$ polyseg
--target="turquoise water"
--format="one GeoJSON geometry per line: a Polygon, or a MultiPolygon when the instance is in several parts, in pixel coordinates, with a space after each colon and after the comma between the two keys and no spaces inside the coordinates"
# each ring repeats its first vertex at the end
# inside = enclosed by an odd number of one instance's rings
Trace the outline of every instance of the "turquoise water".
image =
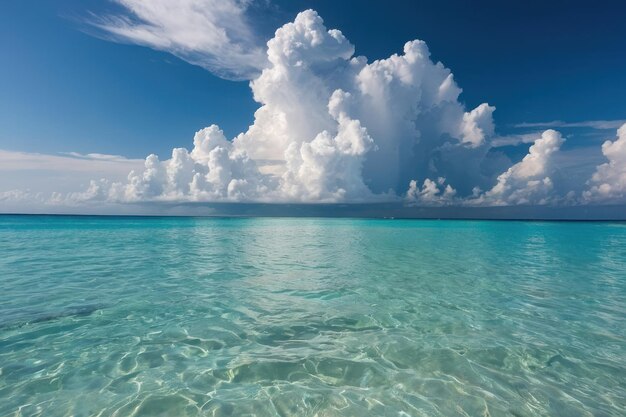
{"type": "Polygon", "coordinates": [[[593,416],[626,416],[626,223],[580,223],[313,219],[108,218],[84,217],[0,216],[0,416],[593,416]]]}

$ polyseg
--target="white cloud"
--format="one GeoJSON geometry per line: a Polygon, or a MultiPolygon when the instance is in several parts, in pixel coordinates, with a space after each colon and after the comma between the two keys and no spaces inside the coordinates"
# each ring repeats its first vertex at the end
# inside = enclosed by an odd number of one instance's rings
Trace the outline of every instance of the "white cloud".
{"type": "Polygon", "coordinates": [[[6,176],[11,175],[12,172],[38,170],[43,170],[53,172],[68,172],[92,174],[95,172],[101,172],[107,175],[115,175],[125,171],[126,173],[142,161],[138,159],[130,159],[116,155],[96,154],[80,154],[75,152],[63,153],[55,155],[4,150],[0,150],[0,171],[6,176]]]}
{"type": "Polygon", "coordinates": [[[129,159],[125,157],[120,155],[115,155],[95,153],[82,154],[77,152],[63,152],[59,155],[64,155],[80,159],[91,160],[114,161],[125,161],[129,159]]]}
{"type": "Polygon", "coordinates": [[[491,141],[491,146],[496,147],[511,146],[515,146],[520,144],[533,143],[536,139],[541,133],[541,131],[535,131],[533,132],[517,134],[511,134],[503,136],[498,136],[494,137],[491,141]]]}
{"type": "Polygon", "coordinates": [[[372,199],[373,195],[363,181],[362,168],[364,157],[374,146],[374,142],[360,122],[349,117],[344,110],[345,102],[351,99],[349,94],[337,89],[331,97],[329,104],[329,112],[338,123],[335,136],[325,130],[321,132],[310,142],[304,142],[299,146],[295,143],[291,143],[285,153],[286,163],[286,170],[282,177],[281,192],[288,199],[293,199],[302,201],[333,202],[348,200],[355,201],[367,199],[372,199]]]}
{"type": "Polygon", "coordinates": [[[598,166],[596,170],[589,182],[590,188],[583,193],[584,200],[588,201],[619,201],[623,202],[626,198],[626,122],[617,131],[617,139],[605,141],[602,146],[602,153],[609,161],[598,166]]]}
{"type": "Polygon", "coordinates": [[[268,189],[266,185],[267,177],[259,172],[254,162],[242,151],[235,150],[231,142],[227,141],[219,128],[214,125],[195,133],[194,147],[190,153],[184,148],[173,148],[171,159],[161,162],[156,155],[151,155],[146,158],[143,170],[131,171],[126,182],[116,182],[111,184],[107,199],[120,202],[165,201],[220,201],[265,200],[268,189]]]}
{"type": "Polygon", "coordinates": [[[449,185],[443,177],[439,177],[436,181],[426,178],[420,189],[416,180],[411,180],[409,184],[409,188],[406,194],[406,200],[409,205],[419,205],[423,206],[440,205],[449,205],[455,203],[456,190],[449,185]]]}
{"type": "Polygon", "coordinates": [[[600,130],[605,130],[616,129],[626,122],[623,118],[618,120],[591,120],[576,122],[566,122],[558,120],[546,122],[537,122],[529,123],[527,122],[515,124],[514,127],[521,128],[588,128],[600,130]]]}
{"type": "Polygon", "coordinates": [[[175,2],[166,0],[112,0],[125,8],[127,14],[101,17],[90,23],[105,32],[109,38],[123,42],[135,43],[168,52],[186,61],[204,68],[222,77],[237,79],[249,79],[256,75],[266,64],[266,57],[260,41],[251,29],[246,20],[246,11],[250,3],[250,0],[180,0],[175,2]]]}
{"type": "MultiPolygon", "coordinates": [[[[494,109],[484,104],[466,116],[464,106],[457,100],[461,90],[456,84],[450,71],[441,64],[432,62],[426,44],[421,41],[406,42],[403,54],[368,63],[366,57],[353,57],[354,47],[339,31],[326,29],[321,18],[312,10],[299,13],[294,22],[284,25],[268,43],[268,54],[271,65],[251,84],[255,99],[263,105],[255,114],[255,123],[233,141],[235,146],[246,151],[255,160],[272,161],[272,165],[261,169],[292,181],[295,176],[284,176],[295,150],[300,151],[303,144],[310,143],[323,132],[335,137],[341,125],[334,109],[336,97],[347,97],[341,102],[346,117],[359,123],[375,144],[358,157],[362,162],[362,181],[373,195],[387,195],[389,191],[401,193],[412,178],[436,175],[441,166],[429,165],[434,153],[446,153],[454,147],[469,142],[478,146],[492,130],[491,113],[494,109]],[[336,91],[344,92],[344,96],[334,95],[336,91]],[[453,146],[441,149],[446,142],[453,146]]],[[[363,198],[367,193],[346,189],[344,195],[363,198]]],[[[309,200],[313,197],[301,195],[300,199],[309,200]]]]}
{"type": "MultiPolygon", "coordinates": [[[[431,61],[429,50],[423,41],[405,43],[403,54],[368,63],[366,57],[354,57],[354,46],[337,30],[327,30],[317,12],[310,10],[298,14],[294,21],[279,28],[267,45],[267,66],[251,83],[254,98],[261,104],[249,129],[229,141],[215,125],[196,133],[193,150],[175,149],[170,160],[161,161],[153,154],[147,158],[143,169],[132,172],[125,182],[112,182],[108,197],[117,201],[236,201],[289,202],[346,202],[399,200],[410,180],[419,177],[437,176],[451,164],[456,164],[469,157],[486,156],[488,139],[494,132],[492,114],[495,108],[484,103],[468,113],[458,99],[461,90],[456,84],[450,71],[441,64],[431,61]]],[[[451,178],[483,178],[476,169],[473,174],[451,172],[451,178]]],[[[91,187],[96,199],[104,195],[91,187]]]]}
{"type": "Polygon", "coordinates": [[[496,185],[476,199],[470,200],[471,204],[492,205],[508,205],[523,204],[527,205],[536,204],[541,205],[550,202],[552,191],[554,186],[553,180],[550,176],[554,169],[553,156],[560,148],[564,141],[560,133],[554,130],[546,130],[534,143],[530,148],[527,155],[520,162],[513,165],[505,172],[498,176],[496,185]]]}
{"type": "Polygon", "coordinates": [[[143,161],[138,159],[129,159],[113,155],[84,155],[76,153],[53,155],[34,153],[0,150],[0,192],[6,192],[17,189],[29,190],[29,195],[48,196],[54,191],[62,193],[70,193],[88,187],[92,178],[106,178],[110,181],[124,181],[130,170],[136,169],[142,165],[143,161]]]}
{"type": "Polygon", "coordinates": [[[94,154],[85,155],[74,153],[55,155],[0,150],[0,212],[14,211],[16,212],[29,211],[37,207],[47,212],[51,205],[72,205],[84,203],[97,198],[92,182],[100,184],[101,180],[93,181],[92,178],[106,178],[103,182],[124,181],[129,171],[142,166],[143,160],[129,159],[114,155],[94,154]],[[77,190],[86,190],[78,193],[77,190]]]}
{"type": "Polygon", "coordinates": [[[486,138],[492,136],[495,130],[492,115],[496,108],[485,103],[484,103],[479,106],[470,112],[466,112],[463,116],[463,122],[461,126],[461,133],[462,141],[472,147],[476,147],[484,144],[486,138]]]}
{"type": "MultiPolygon", "coordinates": [[[[484,103],[470,110],[458,99],[461,92],[450,70],[441,63],[432,61],[426,43],[418,40],[405,43],[403,53],[369,63],[363,56],[354,56],[355,48],[339,30],[328,30],[316,12],[308,9],[277,30],[268,44],[260,72],[250,83],[255,100],[260,104],[252,126],[229,141],[216,124],[196,132],[191,150],[177,147],[166,161],[150,154],[145,161],[127,160],[123,157],[97,154],[52,156],[23,155],[23,160],[37,159],[23,165],[18,157],[12,167],[56,165],[85,169],[85,176],[97,166],[112,172],[80,179],[82,186],[62,191],[47,186],[49,204],[70,205],[97,203],[213,202],[318,203],[393,201],[417,205],[488,205],[545,204],[564,201],[555,155],[565,139],[555,130],[512,138],[496,136],[493,119],[494,107],[484,103]],[[514,164],[496,147],[515,142],[534,142],[522,160],[514,164]]],[[[160,1],[149,4],[134,0],[118,0],[144,22],[114,21],[127,38],[146,39],[144,43],[177,53],[177,48],[206,52],[212,68],[218,56],[237,66],[231,52],[213,48],[211,40],[202,40],[202,31],[178,25],[219,25],[213,13],[222,13],[230,19],[243,19],[247,2],[224,2],[216,12],[201,8],[213,2],[186,1],[179,11],[160,1]],[[171,39],[161,46],[151,35],[171,39]]],[[[610,162],[598,168],[593,186],[600,190],[605,182],[613,185],[611,195],[623,192],[624,182],[617,181],[624,164],[612,142],[602,148],[610,162]]],[[[12,188],[4,187],[3,199],[42,198],[37,189],[22,196],[12,188]]],[[[231,36],[228,31],[221,34],[225,43],[248,38],[244,36],[231,36]]],[[[241,51],[248,51],[244,43],[240,44],[241,51]]],[[[76,186],[76,179],[65,185],[76,186]]]]}
{"type": "Polygon", "coordinates": [[[12,190],[0,191],[0,202],[5,203],[22,203],[26,202],[31,203],[44,203],[47,198],[41,193],[34,193],[29,190],[13,189],[12,190]]]}

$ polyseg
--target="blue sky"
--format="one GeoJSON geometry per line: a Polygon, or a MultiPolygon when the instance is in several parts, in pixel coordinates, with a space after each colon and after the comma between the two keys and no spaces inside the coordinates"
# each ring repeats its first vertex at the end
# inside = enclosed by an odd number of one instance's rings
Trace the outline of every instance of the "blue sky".
{"type": "Polygon", "coordinates": [[[198,67],[190,65],[166,53],[138,46],[112,43],[84,33],[88,28],[83,21],[93,9],[102,12],[102,2],[65,1],[27,1],[2,2],[0,17],[0,40],[5,62],[0,68],[0,148],[25,151],[50,152],[96,152],[142,157],[151,152],[168,154],[173,146],[184,146],[194,131],[217,120],[228,132],[240,131],[252,121],[252,113],[256,107],[246,83],[223,80],[198,67]]]}
{"type": "MultiPolygon", "coordinates": [[[[90,36],[82,20],[91,12],[102,13],[113,6],[105,2],[60,0],[55,1],[11,0],[0,5],[0,40],[5,59],[0,71],[0,145],[3,149],[49,152],[109,153],[140,157],[152,152],[167,155],[173,146],[185,146],[195,130],[216,122],[231,136],[245,129],[252,121],[252,113],[256,107],[246,82],[225,81],[166,53],[135,45],[117,44],[90,36]]],[[[363,2],[357,8],[350,2],[322,1],[275,2],[283,19],[274,16],[275,28],[293,18],[298,11],[312,7],[318,11],[329,27],[338,27],[356,46],[356,52],[372,59],[383,58],[400,51],[405,41],[418,38],[427,41],[434,57],[452,69],[463,90],[462,99],[471,107],[486,101],[497,106],[496,121],[505,134],[513,124],[524,122],[607,120],[625,118],[626,111],[626,53],[626,35],[621,28],[626,7],[623,2],[580,2],[548,2],[534,1],[515,4],[494,1],[474,3],[463,1],[422,2],[408,1],[363,2]]]]}
{"type": "MultiPolygon", "coordinates": [[[[433,62],[440,61],[453,72],[455,81],[463,91],[458,100],[468,112],[485,102],[495,107],[493,138],[539,133],[546,128],[555,128],[567,139],[559,150],[588,152],[593,158],[579,163],[590,167],[573,175],[588,176],[596,165],[604,161],[600,146],[605,139],[615,139],[619,121],[626,119],[626,34],[622,28],[626,5],[618,1],[578,2],[555,1],[551,2],[382,1],[358,2],[316,1],[257,1],[245,7],[245,20],[255,44],[263,46],[277,28],[293,20],[298,12],[312,7],[323,18],[326,28],[338,28],[354,47],[356,56],[366,56],[369,62],[402,52],[404,42],[419,38],[428,44],[433,62]],[[594,121],[610,121],[603,129],[592,128],[594,121]]],[[[216,122],[229,140],[248,129],[260,104],[254,101],[248,80],[235,81],[221,78],[164,50],[157,50],[114,37],[93,24],[108,16],[133,16],[132,12],[115,2],[64,0],[49,1],[9,0],[0,4],[0,46],[4,56],[0,71],[0,150],[55,155],[68,153],[120,155],[130,159],[142,159],[153,152],[166,161],[174,147],[189,147],[195,132],[216,122]]],[[[522,159],[532,142],[496,147],[513,164],[522,159]]],[[[13,188],[6,178],[0,185],[5,191],[13,188]]],[[[18,180],[15,189],[25,186],[18,180]]]]}

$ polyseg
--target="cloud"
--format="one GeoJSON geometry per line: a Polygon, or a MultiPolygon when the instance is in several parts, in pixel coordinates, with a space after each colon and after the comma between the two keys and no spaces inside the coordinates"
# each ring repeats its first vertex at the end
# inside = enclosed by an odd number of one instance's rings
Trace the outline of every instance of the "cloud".
{"type": "Polygon", "coordinates": [[[120,155],[115,155],[95,153],[82,154],[77,152],[63,152],[59,154],[81,159],[89,160],[112,161],[126,161],[129,159],[120,155]]]}
{"type": "Polygon", "coordinates": [[[477,147],[484,144],[486,138],[492,136],[495,128],[492,115],[496,108],[485,103],[484,103],[470,112],[466,112],[463,116],[463,122],[461,127],[462,133],[462,141],[472,147],[477,147]]]}
{"type": "Polygon", "coordinates": [[[128,180],[125,184],[115,183],[111,185],[110,198],[116,201],[224,201],[265,200],[268,190],[269,179],[258,171],[255,163],[245,153],[234,148],[231,142],[227,141],[222,132],[217,126],[213,125],[196,133],[193,150],[189,152],[183,148],[174,148],[170,160],[161,162],[155,154],[147,157],[142,171],[132,171],[128,176],[128,180]]]}
{"type": "MultiPolygon", "coordinates": [[[[111,182],[109,192],[95,192],[100,185],[89,186],[95,198],[107,197],[120,202],[157,201],[352,202],[401,200],[411,179],[443,176],[448,167],[461,164],[464,159],[488,159],[488,142],[494,131],[492,115],[495,108],[485,103],[468,112],[458,98],[462,90],[457,86],[450,70],[440,63],[431,61],[427,44],[418,40],[405,43],[403,54],[368,63],[367,58],[354,56],[354,47],[339,30],[328,30],[320,16],[312,9],[298,14],[294,21],[279,28],[267,45],[267,66],[250,83],[254,98],[262,106],[256,111],[254,123],[231,141],[215,125],[197,132],[192,150],[174,149],[170,159],[161,162],[154,154],[147,157],[143,169],[131,172],[125,182],[111,182]]],[[[472,172],[452,169],[445,174],[449,181],[490,181],[490,177],[481,173],[478,161],[472,172]]]]}
{"type": "Polygon", "coordinates": [[[449,205],[455,202],[456,191],[449,184],[445,184],[446,180],[442,177],[439,177],[436,182],[428,178],[424,180],[421,189],[418,185],[416,180],[411,180],[409,184],[409,188],[406,194],[406,200],[409,205],[424,206],[432,206],[449,205]]]}
{"type": "Polygon", "coordinates": [[[266,58],[262,44],[247,22],[246,11],[252,1],[246,0],[183,0],[174,2],[166,0],[111,0],[124,8],[126,14],[104,16],[93,19],[90,23],[103,32],[104,36],[117,41],[137,44],[168,52],[188,62],[202,67],[222,77],[232,79],[249,79],[257,75],[266,64],[266,58]]]}
{"type": "Polygon", "coordinates": [[[495,147],[514,146],[521,144],[532,143],[536,140],[537,136],[541,134],[541,130],[540,132],[535,131],[533,132],[518,134],[511,134],[503,136],[498,136],[494,137],[491,141],[491,146],[495,147]]]}
{"type": "Polygon", "coordinates": [[[602,152],[608,162],[599,165],[589,181],[589,189],[583,193],[584,200],[588,202],[598,201],[607,202],[605,201],[622,202],[626,201],[626,122],[617,131],[617,139],[605,141],[602,146],[602,152]]]}
{"type": "MultiPolygon", "coordinates": [[[[24,166],[17,157],[12,169],[17,171],[26,166],[68,165],[58,172],[67,173],[70,167],[86,169],[80,177],[81,187],[75,187],[77,179],[67,180],[66,188],[44,198],[47,204],[68,205],[143,203],[178,204],[215,203],[335,203],[389,202],[417,206],[491,206],[569,204],[581,196],[583,185],[572,191],[562,168],[558,162],[576,160],[581,155],[561,155],[562,135],[554,130],[514,136],[497,136],[493,118],[495,107],[485,103],[468,110],[459,98],[462,91],[448,67],[432,60],[426,42],[416,40],[405,43],[402,53],[368,63],[367,57],[353,55],[356,49],[338,29],[327,30],[321,17],[313,9],[299,13],[294,21],[281,26],[267,44],[262,63],[253,67],[260,71],[250,81],[253,97],[260,105],[248,130],[228,139],[216,124],[196,132],[191,149],[175,148],[167,160],[150,154],[144,161],[128,160],[119,156],[71,153],[63,156],[23,155],[24,166]],[[527,154],[520,160],[511,160],[498,146],[532,142],[527,154]],[[109,173],[87,177],[87,166],[111,169],[109,173]]],[[[205,51],[211,71],[216,62],[229,62],[236,67],[235,55],[249,50],[244,41],[233,52],[212,48],[212,40],[201,40],[202,31],[185,27],[186,23],[218,26],[213,13],[221,13],[229,19],[243,19],[247,2],[226,2],[210,12],[203,8],[213,2],[186,1],[180,11],[158,0],[150,4],[133,0],[117,0],[142,21],[112,20],[127,38],[152,39],[149,34],[168,37],[169,42],[146,44],[166,50],[205,51]]],[[[617,141],[605,143],[602,150],[610,162],[599,166],[584,197],[590,202],[610,184],[609,198],[624,194],[622,143],[622,135],[617,141]]],[[[41,198],[39,188],[24,196],[6,187],[4,199],[41,198]]],[[[220,35],[225,43],[251,38],[224,31],[220,35]]]]}
{"type": "Polygon", "coordinates": [[[74,175],[91,175],[99,173],[108,176],[117,177],[121,175],[126,176],[129,170],[134,168],[141,163],[141,159],[131,159],[116,155],[96,154],[83,154],[72,152],[54,155],[4,150],[0,150],[0,172],[5,179],[11,175],[20,176],[19,172],[38,171],[44,171],[50,174],[60,173],[74,175]]]}
{"type": "Polygon", "coordinates": [[[527,123],[527,122],[515,124],[514,127],[519,128],[588,128],[600,130],[605,130],[616,129],[626,122],[626,120],[621,119],[619,120],[593,120],[577,122],[564,122],[559,120],[547,122],[539,122],[527,123]]]}
{"type": "Polygon", "coordinates": [[[82,155],[77,153],[54,155],[0,150],[0,193],[9,193],[4,196],[14,202],[21,200],[31,200],[35,195],[38,202],[49,199],[52,192],[67,194],[83,189],[88,186],[93,178],[106,178],[110,181],[124,181],[131,170],[136,169],[143,164],[142,160],[125,158],[112,155],[82,155]],[[28,190],[21,193],[15,193],[15,189],[28,190]]]}
{"type": "Polygon", "coordinates": [[[14,202],[22,203],[26,202],[31,204],[36,203],[43,203],[47,200],[46,196],[42,193],[34,193],[29,190],[14,189],[0,192],[0,202],[5,203],[16,203],[14,202]]]}
{"type": "MultiPolygon", "coordinates": [[[[256,160],[274,161],[270,171],[282,178],[284,189],[307,189],[299,184],[288,184],[302,176],[283,174],[294,167],[290,163],[294,154],[302,154],[323,131],[332,137],[337,135],[345,120],[357,121],[375,145],[363,150],[356,165],[349,162],[356,155],[346,155],[333,163],[333,168],[352,169],[360,165],[362,180],[373,196],[401,192],[412,178],[433,176],[447,162],[445,158],[456,147],[458,153],[471,152],[466,145],[479,146],[491,132],[491,114],[494,108],[484,105],[467,114],[463,105],[457,99],[462,90],[456,85],[452,73],[443,64],[433,62],[426,44],[422,41],[406,42],[403,54],[368,63],[366,57],[353,57],[354,47],[339,30],[327,30],[318,14],[310,10],[299,14],[294,22],[284,25],[268,43],[269,66],[251,84],[255,99],[262,105],[255,115],[255,122],[248,130],[234,139],[234,145],[256,160]],[[447,154],[430,164],[435,154],[447,154]],[[339,111],[344,113],[343,118],[337,116],[339,111]]],[[[368,193],[347,189],[344,195],[362,199],[368,193]]],[[[310,201],[311,196],[291,194],[291,198],[310,201]]],[[[348,177],[354,173],[335,171],[335,175],[348,177]]]]}
{"type": "Polygon", "coordinates": [[[365,155],[374,148],[374,142],[360,122],[349,117],[344,110],[345,102],[350,100],[351,95],[340,90],[336,90],[331,97],[329,103],[329,112],[338,124],[334,135],[325,130],[317,134],[311,142],[305,142],[300,145],[292,142],[285,153],[286,170],[282,177],[281,192],[286,198],[304,201],[331,202],[347,200],[354,201],[372,199],[372,194],[363,181],[362,168],[365,155]]]}
{"type": "Polygon", "coordinates": [[[497,182],[491,189],[469,203],[497,206],[522,204],[527,205],[541,205],[549,203],[554,185],[553,180],[550,176],[554,170],[553,157],[559,150],[564,141],[560,133],[554,130],[546,130],[534,143],[530,148],[527,155],[519,162],[510,167],[507,171],[498,176],[497,182]]]}

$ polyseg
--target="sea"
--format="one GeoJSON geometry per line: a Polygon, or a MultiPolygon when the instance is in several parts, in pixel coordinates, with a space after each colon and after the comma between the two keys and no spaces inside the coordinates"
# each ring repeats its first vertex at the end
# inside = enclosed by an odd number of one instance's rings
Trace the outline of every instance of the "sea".
{"type": "Polygon", "coordinates": [[[276,416],[565,416],[626,416],[626,223],[305,218],[264,218],[41,216],[4,215],[0,217],[0,416],[93,417],[276,416]]]}

